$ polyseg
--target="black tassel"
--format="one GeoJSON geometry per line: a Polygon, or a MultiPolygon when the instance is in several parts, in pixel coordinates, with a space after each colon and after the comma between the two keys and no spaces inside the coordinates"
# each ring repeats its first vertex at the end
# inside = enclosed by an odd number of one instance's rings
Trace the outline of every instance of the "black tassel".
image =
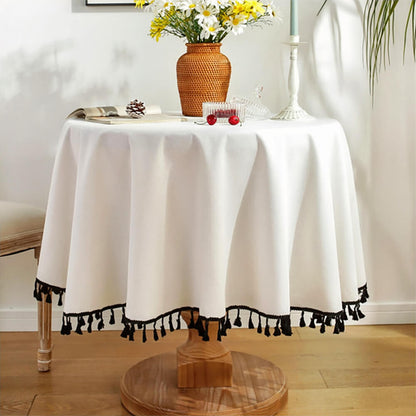
{"type": "Polygon", "coordinates": [[[78,320],[77,326],[75,332],[76,333],[82,335],[83,333],[81,327],[81,323],[79,317],[78,320]]]}
{"type": "Polygon", "coordinates": [[[290,318],[290,316],[283,316],[281,319],[281,323],[282,333],[286,336],[291,336],[292,334],[290,318]]]}
{"type": "Polygon", "coordinates": [[[121,334],[120,335],[121,337],[126,338],[129,334],[130,330],[128,325],[126,323],[124,327],[124,328],[121,334]]]}
{"type": "Polygon", "coordinates": [[[329,316],[327,316],[325,320],[325,325],[327,326],[331,326],[331,324],[332,318],[329,316]]]}
{"type": "Polygon", "coordinates": [[[191,318],[190,323],[188,327],[190,329],[191,329],[195,328],[194,316],[194,312],[192,308],[191,310],[191,318]]]}
{"type": "Polygon", "coordinates": [[[240,316],[240,308],[238,308],[237,311],[237,317],[235,318],[234,325],[241,328],[242,324],[240,316]]]}
{"type": "Polygon", "coordinates": [[[62,316],[62,321],[61,332],[60,330],[61,335],[65,335],[66,333],[66,328],[64,316],[62,316]]]}
{"type": "Polygon", "coordinates": [[[362,288],[361,293],[361,297],[360,302],[362,303],[366,303],[368,298],[369,298],[368,289],[367,291],[367,287],[366,285],[362,288]]]}
{"type": "Polygon", "coordinates": [[[98,324],[97,328],[100,332],[104,327],[104,322],[102,316],[98,324]]]}
{"type": "Polygon", "coordinates": [[[325,333],[325,322],[322,322],[320,329],[320,332],[321,334],[325,333]]]}
{"type": "Polygon", "coordinates": [[[217,337],[217,341],[221,342],[221,321],[218,321],[218,326],[217,337]]]}
{"type": "Polygon", "coordinates": [[[219,322],[221,329],[221,336],[227,336],[227,329],[226,327],[224,318],[221,318],[220,323],[219,322]]]}
{"type": "Polygon", "coordinates": [[[82,326],[86,325],[85,324],[85,321],[82,316],[78,316],[77,318],[78,322],[77,323],[77,327],[75,332],[81,335],[82,335],[82,326]]]}
{"type": "Polygon", "coordinates": [[[309,326],[311,328],[316,328],[315,321],[315,319],[312,315],[311,320],[309,326]]]}
{"type": "Polygon", "coordinates": [[[89,323],[87,330],[88,333],[91,333],[92,332],[92,328],[93,316],[91,313],[88,318],[88,325],[89,323]]]}
{"type": "Polygon", "coordinates": [[[306,325],[304,318],[304,311],[302,311],[299,325],[301,326],[299,327],[305,327],[306,325]]]}
{"type": "Polygon", "coordinates": [[[205,331],[203,324],[202,318],[199,317],[196,324],[196,328],[200,337],[204,337],[205,331]]]}
{"type": "Polygon", "coordinates": [[[96,311],[95,314],[95,319],[98,320],[101,318],[101,312],[100,311],[96,311]]]}
{"type": "Polygon", "coordinates": [[[51,293],[49,290],[46,297],[46,303],[52,303],[51,293]]]}
{"type": "Polygon", "coordinates": [[[359,319],[357,311],[357,305],[354,309],[352,316],[354,321],[358,321],[359,319]]]}
{"type": "Polygon", "coordinates": [[[335,334],[339,334],[339,318],[335,318],[335,324],[333,333],[335,334]]]}
{"type": "Polygon", "coordinates": [[[342,320],[346,321],[347,319],[348,321],[348,316],[346,312],[345,305],[342,311],[341,316],[342,320]]]}
{"type": "Polygon", "coordinates": [[[254,329],[254,325],[252,319],[252,311],[250,311],[249,321],[248,325],[249,329],[254,329]]]}
{"type": "Polygon", "coordinates": [[[206,319],[205,330],[203,336],[203,341],[209,341],[208,329],[209,323],[209,321],[210,320],[206,319]]]}
{"type": "Polygon", "coordinates": [[[134,336],[135,330],[134,323],[132,323],[130,327],[129,334],[129,341],[134,341],[134,336]]]}
{"type": "Polygon", "coordinates": [[[365,316],[362,312],[358,306],[357,311],[357,312],[359,319],[363,319],[365,316]]]}
{"type": "Polygon", "coordinates": [[[323,316],[319,314],[315,313],[313,315],[316,321],[316,323],[321,324],[322,324],[323,320],[323,316]]]}
{"type": "Polygon", "coordinates": [[[69,317],[62,316],[62,325],[60,333],[63,335],[69,335],[71,332],[72,327],[71,322],[69,317]]]}
{"type": "Polygon", "coordinates": [[[195,329],[199,330],[198,331],[199,336],[203,337],[204,333],[204,329],[202,320],[201,316],[198,316],[198,318],[195,324],[195,329]]]}
{"type": "Polygon", "coordinates": [[[59,295],[58,306],[62,306],[63,304],[62,298],[63,296],[63,292],[60,292],[59,295]]]}
{"type": "Polygon", "coordinates": [[[348,314],[353,317],[354,315],[354,313],[351,307],[351,305],[348,305],[348,314]]]}
{"type": "Polygon", "coordinates": [[[165,337],[166,336],[166,332],[164,324],[164,317],[162,317],[161,332],[161,337],[165,337]]]}
{"type": "Polygon", "coordinates": [[[71,333],[72,329],[72,325],[70,317],[67,317],[67,334],[69,335],[71,333]]]}
{"type": "Polygon", "coordinates": [[[266,318],[266,324],[264,334],[266,337],[270,337],[271,333],[270,335],[270,329],[268,321],[268,318],[266,318]]]}
{"type": "Polygon", "coordinates": [[[260,333],[258,334],[262,333],[261,317],[259,314],[258,319],[257,333],[260,333]]]}
{"type": "Polygon", "coordinates": [[[153,335],[154,341],[158,341],[159,337],[156,329],[156,320],[153,325],[153,335]]]}
{"type": "Polygon", "coordinates": [[[281,334],[281,332],[279,328],[280,319],[277,319],[276,324],[274,330],[273,336],[280,336],[281,334]]]}
{"type": "Polygon", "coordinates": [[[170,332],[173,332],[174,330],[172,319],[172,314],[170,314],[169,317],[168,321],[169,325],[169,328],[170,332]]]}
{"type": "Polygon", "coordinates": [[[340,318],[339,330],[341,333],[345,331],[345,325],[343,320],[341,319],[340,318]]]}
{"type": "Polygon", "coordinates": [[[226,318],[225,327],[227,329],[231,329],[232,327],[231,322],[229,318],[229,313],[227,310],[226,314],[226,318]]]}
{"type": "Polygon", "coordinates": [[[42,293],[40,289],[37,293],[37,300],[41,302],[42,300],[42,293]]]}
{"type": "Polygon", "coordinates": [[[115,324],[115,320],[114,311],[115,310],[111,309],[111,316],[109,322],[110,325],[114,325],[115,324]]]}
{"type": "Polygon", "coordinates": [[[176,329],[179,330],[181,329],[180,314],[180,312],[178,312],[177,321],[177,325],[176,329]]]}
{"type": "Polygon", "coordinates": [[[146,331],[146,326],[144,323],[142,333],[142,341],[144,344],[147,340],[146,331]]]}

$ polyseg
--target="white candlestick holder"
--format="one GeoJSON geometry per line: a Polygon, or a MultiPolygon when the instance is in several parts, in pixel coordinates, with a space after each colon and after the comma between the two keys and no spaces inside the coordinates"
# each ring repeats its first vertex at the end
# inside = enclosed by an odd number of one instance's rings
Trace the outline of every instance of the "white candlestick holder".
{"type": "Polygon", "coordinates": [[[290,63],[288,80],[289,96],[289,105],[278,114],[271,118],[274,120],[292,120],[309,119],[313,118],[298,104],[298,94],[300,82],[299,81],[299,75],[297,58],[298,54],[298,48],[301,43],[299,36],[294,36],[292,35],[288,44],[291,48],[290,57],[290,63]]]}

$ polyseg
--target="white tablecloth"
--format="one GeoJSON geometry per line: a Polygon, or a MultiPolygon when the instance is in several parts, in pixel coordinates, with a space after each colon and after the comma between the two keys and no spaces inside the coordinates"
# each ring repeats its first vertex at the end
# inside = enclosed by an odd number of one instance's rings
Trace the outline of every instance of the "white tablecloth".
{"type": "Polygon", "coordinates": [[[53,287],[56,293],[65,288],[64,316],[86,316],[92,312],[101,320],[102,310],[125,306],[125,321],[150,322],[182,307],[198,308],[200,315],[211,318],[224,317],[226,308],[239,307],[257,311],[264,317],[288,316],[293,309],[315,312],[322,317],[339,317],[348,304],[358,309],[366,281],[355,192],[349,151],[342,127],[334,119],[294,122],[273,121],[247,122],[242,127],[229,125],[201,126],[190,122],[128,125],[105,125],[69,119],[63,128],[52,179],[37,282],[38,288],[53,287]]]}

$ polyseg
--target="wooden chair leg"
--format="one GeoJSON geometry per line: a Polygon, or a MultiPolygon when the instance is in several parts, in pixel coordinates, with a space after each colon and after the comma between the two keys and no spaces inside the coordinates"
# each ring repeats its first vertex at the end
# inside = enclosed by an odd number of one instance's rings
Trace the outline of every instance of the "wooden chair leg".
{"type": "MultiPolygon", "coordinates": [[[[42,301],[38,303],[38,326],[39,346],[37,354],[38,372],[46,372],[50,370],[52,355],[51,325],[52,313],[52,304],[46,302],[47,294],[41,293],[42,301]]],[[[39,263],[40,247],[36,247],[34,254],[35,258],[39,263]]]]}
{"type": "Polygon", "coordinates": [[[46,302],[46,296],[48,295],[42,293],[42,301],[38,303],[38,327],[39,343],[39,347],[37,355],[38,369],[39,372],[46,372],[50,370],[52,355],[51,325],[52,311],[52,304],[46,302]]]}

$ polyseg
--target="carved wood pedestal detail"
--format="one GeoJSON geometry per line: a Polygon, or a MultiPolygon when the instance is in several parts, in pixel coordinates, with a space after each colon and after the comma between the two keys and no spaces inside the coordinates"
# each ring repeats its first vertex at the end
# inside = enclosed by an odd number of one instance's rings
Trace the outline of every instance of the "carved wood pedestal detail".
{"type": "MultiPolygon", "coordinates": [[[[250,415],[275,415],[287,400],[287,388],[285,378],[281,370],[272,363],[254,355],[228,351],[221,342],[216,341],[216,325],[212,321],[212,337],[210,328],[210,341],[203,342],[196,329],[189,329],[188,341],[177,349],[177,355],[170,353],[158,355],[140,362],[126,372],[121,381],[121,401],[125,408],[134,415],[250,415]]],[[[189,325],[188,316],[182,315],[189,325]]]]}

